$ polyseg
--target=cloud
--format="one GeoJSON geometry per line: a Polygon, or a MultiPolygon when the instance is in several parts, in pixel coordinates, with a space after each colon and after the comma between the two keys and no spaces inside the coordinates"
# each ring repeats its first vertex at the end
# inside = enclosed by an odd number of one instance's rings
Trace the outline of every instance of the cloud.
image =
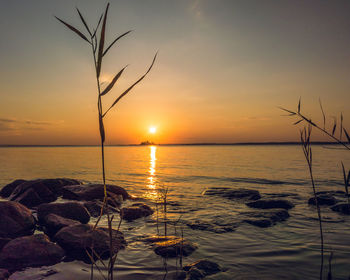
{"type": "Polygon", "coordinates": [[[26,120],[20,120],[12,118],[0,118],[0,132],[18,131],[27,130],[44,130],[49,126],[57,125],[63,122],[64,121],[51,122],[53,121],[46,121],[26,120]]]}

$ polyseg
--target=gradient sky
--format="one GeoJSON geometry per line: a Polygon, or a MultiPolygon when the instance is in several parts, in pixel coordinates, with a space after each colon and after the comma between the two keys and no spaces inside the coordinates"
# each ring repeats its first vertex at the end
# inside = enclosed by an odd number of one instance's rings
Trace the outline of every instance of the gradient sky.
{"type": "MultiPolygon", "coordinates": [[[[107,82],[126,64],[130,65],[120,81],[104,100],[105,107],[146,70],[155,52],[159,49],[159,57],[153,69],[143,82],[114,108],[106,118],[107,144],[138,143],[147,139],[162,143],[221,142],[299,141],[298,128],[292,125],[293,120],[283,115],[278,106],[295,109],[301,96],[303,111],[315,120],[322,119],[317,99],[321,98],[331,127],[332,117],[344,113],[344,124],[350,131],[350,1],[292,1],[172,0],[118,1],[112,0],[109,12],[107,43],[112,41],[116,36],[130,29],[136,30],[121,40],[106,56],[102,71],[102,79],[107,82]],[[148,135],[149,126],[157,126],[157,133],[153,136],[148,135]]],[[[95,25],[105,7],[106,1],[80,0],[0,0],[0,144],[98,144],[99,139],[96,104],[97,96],[90,46],[57,21],[52,15],[56,15],[84,31],[75,9],[79,7],[89,23],[95,25]]],[[[315,133],[314,140],[328,140],[315,133]]]]}

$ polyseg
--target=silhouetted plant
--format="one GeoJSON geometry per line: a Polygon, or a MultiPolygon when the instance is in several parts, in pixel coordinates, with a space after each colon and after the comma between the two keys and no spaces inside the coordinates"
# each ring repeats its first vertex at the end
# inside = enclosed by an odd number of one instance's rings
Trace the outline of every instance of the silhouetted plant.
{"type": "MultiPolygon", "coordinates": [[[[324,243],[322,225],[321,213],[319,205],[313,176],[312,165],[312,158],[311,139],[310,141],[312,127],[314,127],[333,140],[337,143],[343,146],[346,150],[350,151],[350,137],[348,132],[343,125],[343,114],[341,113],[339,118],[340,126],[337,125],[337,118],[333,118],[333,123],[331,129],[327,129],[327,119],[320,99],[319,103],[322,114],[323,120],[323,125],[318,124],[305,115],[301,111],[301,100],[299,99],[298,105],[296,111],[291,110],[280,107],[279,108],[288,113],[288,116],[296,117],[298,118],[294,125],[301,123],[305,123],[307,125],[307,129],[305,126],[300,132],[300,136],[303,150],[305,158],[307,162],[313,190],[315,202],[317,210],[320,230],[321,244],[321,259],[320,276],[320,280],[322,280],[323,274],[324,252],[324,243]],[[344,135],[345,135],[347,142],[342,140],[344,135]],[[336,136],[337,128],[338,128],[339,137],[336,136]]],[[[347,176],[343,163],[341,161],[344,184],[347,200],[350,206],[348,188],[350,181],[350,169],[347,176]]],[[[333,255],[332,251],[329,260],[329,268],[328,279],[332,278],[331,266],[331,262],[333,255]]]]}
{"type": "MultiPolygon", "coordinates": [[[[150,66],[143,76],[142,76],[118,96],[113,103],[109,106],[107,110],[103,109],[102,97],[111,91],[125,70],[126,66],[119,71],[108,85],[102,90],[102,84],[100,80],[101,69],[102,69],[103,58],[117,41],[131,32],[131,30],[122,34],[112,41],[109,46],[105,49],[105,41],[106,25],[109,6],[109,2],[106,7],[105,12],[101,15],[95,28],[91,30],[78,8],[77,10],[78,14],[88,34],[87,36],[76,28],[57,17],[57,19],[91,46],[93,59],[96,75],[98,98],[97,102],[99,126],[101,146],[102,172],[102,176],[104,188],[104,199],[100,215],[96,222],[94,228],[96,228],[105,210],[107,214],[108,229],[110,240],[110,257],[108,266],[106,266],[93,249],[91,255],[88,251],[87,253],[93,264],[94,262],[95,256],[101,261],[108,273],[108,279],[113,279],[113,270],[117,254],[113,255],[112,245],[113,247],[112,228],[113,215],[111,218],[108,209],[108,196],[106,184],[104,147],[105,141],[105,137],[104,118],[109,111],[127,94],[140,82],[142,81],[152,68],[156,59],[157,55],[156,53],[150,66]],[[99,40],[97,33],[100,28],[100,33],[99,40]]],[[[99,267],[97,266],[103,277],[104,277],[99,267]]],[[[93,277],[93,270],[91,274],[93,277]]],[[[120,222],[118,227],[120,227],[120,222]]]]}

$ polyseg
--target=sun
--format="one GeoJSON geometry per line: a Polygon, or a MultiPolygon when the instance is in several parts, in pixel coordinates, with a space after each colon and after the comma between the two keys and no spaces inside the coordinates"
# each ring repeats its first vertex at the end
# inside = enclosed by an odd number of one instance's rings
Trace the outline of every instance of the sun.
{"type": "Polygon", "coordinates": [[[154,134],[156,133],[157,129],[156,127],[152,126],[150,127],[149,128],[149,133],[154,134]]]}

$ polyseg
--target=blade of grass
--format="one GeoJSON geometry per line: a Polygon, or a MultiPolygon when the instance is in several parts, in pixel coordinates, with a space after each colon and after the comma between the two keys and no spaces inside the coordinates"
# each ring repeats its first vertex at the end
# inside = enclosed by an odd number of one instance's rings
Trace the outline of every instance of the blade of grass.
{"type": "Polygon", "coordinates": [[[89,43],[91,44],[91,43],[83,33],[78,30],[78,29],[67,23],[59,18],[55,16],[56,19],[58,20],[74,32],[78,35],[83,39],[89,43]]]}
{"type": "Polygon", "coordinates": [[[109,6],[109,3],[108,3],[104,14],[103,23],[102,25],[100,38],[99,45],[97,61],[97,75],[99,78],[100,74],[102,61],[103,52],[105,37],[106,23],[109,6]]]}
{"type": "Polygon", "coordinates": [[[130,30],[126,32],[116,38],[107,48],[103,53],[102,56],[104,56],[115,43],[121,38],[125,36],[134,30],[130,30]]]}
{"type": "Polygon", "coordinates": [[[76,8],[77,11],[81,20],[83,23],[86,29],[90,35],[91,37],[92,35],[92,34],[84,18],[78,8],[76,8]]]}
{"type": "Polygon", "coordinates": [[[116,75],[110,83],[103,91],[100,95],[102,96],[106,94],[112,89],[114,85],[120,77],[127,66],[125,66],[122,70],[121,69],[117,75],[116,73],[116,75]]]}

